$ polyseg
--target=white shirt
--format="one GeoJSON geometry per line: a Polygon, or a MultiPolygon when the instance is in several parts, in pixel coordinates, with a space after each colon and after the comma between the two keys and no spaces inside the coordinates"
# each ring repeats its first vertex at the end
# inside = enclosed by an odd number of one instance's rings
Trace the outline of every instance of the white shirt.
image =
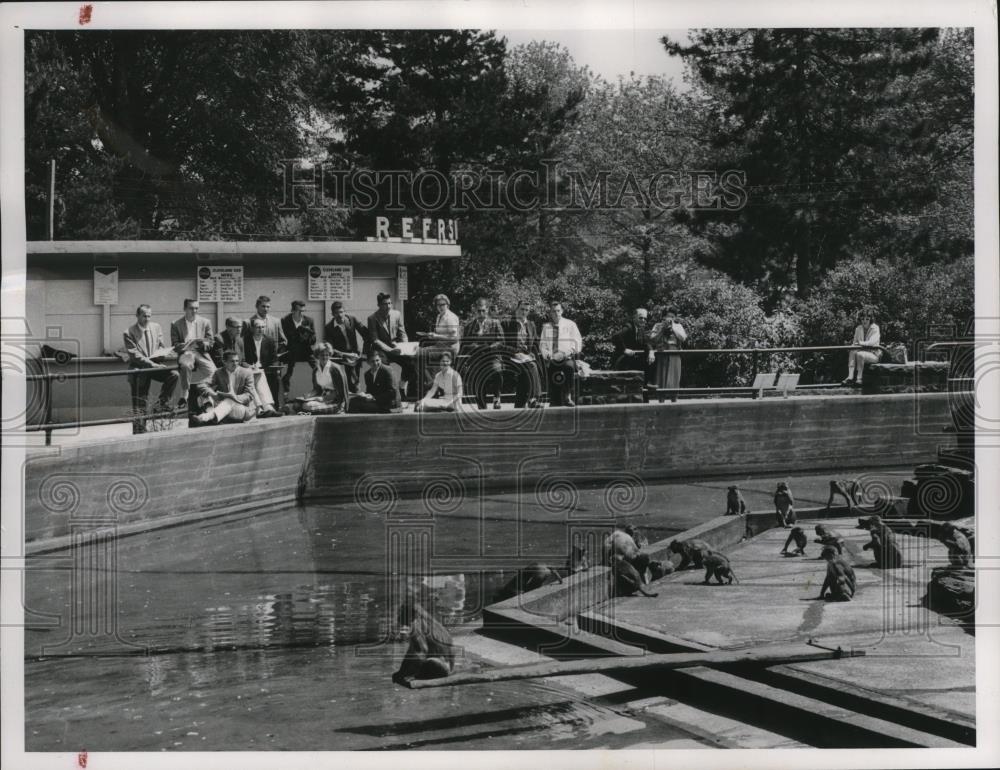
{"type": "Polygon", "coordinates": [[[187,331],[186,332],[185,341],[189,341],[196,338],[195,323],[196,322],[185,319],[186,327],[187,331]]]}
{"type": "Polygon", "coordinates": [[[254,339],[253,340],[255,346],[256,358],[256,362],[255,367],[262,367],[261,356],[261,349],[263,338],[262,336],[260,340],[254,339]]]}
{"type": "Polygon", "coordinates": [[[880,331],[877,324],[873,323],[869,326],[867,334],[864,331],[863,324],[856,327],[852,344],[863,344],[867,346],[876,346],[880,344],[880,331]]]}
{"type": "Polygon", "coordinates": [[[334,386],[331,371],[332,365],[329,361],[323,369],[317,367],[316,374],[316,385],[322,390],[333,390],[334,386]]]}
{"type": "MultiPolygon", "coordinates": [[[[561,318],[558,325],[559,331],[558,350],[568,354],[579,354],[582,349],[582,337],[576,324],[572,320],[561,318]]],[[[550,321],[543,324],[539,341],[539,349],[543,356],[549,356],[556,351],[553,348],[553,326],[550,321]]]]}
{"type": "Polygon", "coordinates": [[[439,314],[435,323],[434,330],[435,334],[441,335],[448,338],[447,340],[436,340],[437,345],[451,345],[457,351],[460,334],[460,320],[456,314],[447,309],[439,314]]]}
{"type": "Polygon", "coordinates": [[[461,377],[455,369],[451,368],[447,371],[439,371],[434,378],[434,392],[439,388],[443,391],[443,400],[449,400],[462,396],[462,381],[461,377]]]}

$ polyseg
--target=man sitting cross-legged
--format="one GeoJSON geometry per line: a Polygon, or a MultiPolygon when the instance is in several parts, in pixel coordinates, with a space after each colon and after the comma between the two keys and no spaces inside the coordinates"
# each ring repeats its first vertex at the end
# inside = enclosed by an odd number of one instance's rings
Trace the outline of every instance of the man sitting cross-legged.
{"type": "MultiPolygon", "coordinates": [[[[205,404],[204,410],[191,416],[190,421],[193,425],[229,422],[244,422],[254,419],[257,409],[257,395],[254,388],[253,374],[250,370],[240,367],[236,351],[225,351],[223,358],[224,368],[216,370],[209,384],[199,383],[196,387],[198,394],[198,401],[205,404]]],[[[199,408],[192,404],[192,408],[199,408]]]]}

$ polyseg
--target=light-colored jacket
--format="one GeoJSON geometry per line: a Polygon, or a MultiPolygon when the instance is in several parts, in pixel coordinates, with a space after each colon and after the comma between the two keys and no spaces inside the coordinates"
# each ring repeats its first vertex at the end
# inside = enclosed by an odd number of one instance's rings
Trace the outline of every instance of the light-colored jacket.
{"type": "Polygon", "coordinates": [[[139,363],[149,366],[156,366],[155,362],[149,357],[156,351],[164,348],[162,329],[158,323],[149,321],[145,330],[137,323],[130,326],[123,336],[125,349],[129,357],[130,364],[139,363]],[[147,343],[146,332],[150,335],[152,342],[151,350],[147,343]]]}

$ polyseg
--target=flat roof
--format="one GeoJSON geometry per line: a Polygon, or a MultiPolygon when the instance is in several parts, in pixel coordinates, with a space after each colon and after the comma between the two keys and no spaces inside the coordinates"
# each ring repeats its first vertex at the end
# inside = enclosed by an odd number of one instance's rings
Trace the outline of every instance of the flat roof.
{"type": "Polygon", "coordinates": [[[461,247],[457,244],[425,243],[416,238],[416,242],[369,241],[189,241],[177,240],[27,241],[27,257],[76,257],[89,262],[91,257],[114,257],[137,258],[174,255],[194,256],[200,261],[259,261],[279,255],[284,260],[308,262],[321,258],[334,258],[340,263],[412,264],[445,259],[454,259],[461,256],[461,247]]]}

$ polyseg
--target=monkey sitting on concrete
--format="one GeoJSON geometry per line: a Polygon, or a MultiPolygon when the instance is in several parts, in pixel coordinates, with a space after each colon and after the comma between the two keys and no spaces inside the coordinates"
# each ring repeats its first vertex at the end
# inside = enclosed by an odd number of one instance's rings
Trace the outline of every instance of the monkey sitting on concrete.
{"type": "Polygon", "coordinates": [[[856,578],[853,568],[839,555],[833,546],[824,546],[821,557],[827,561],[827,570],[825,579],[818,598],[823,600],[828,589],[830,593],[829,601],[851,601],[856,591],[856,578]]]}
{"type": "Polygon", "coordinates": [[[902,553],[891,529],[884,525],[879,517],[873,517],[869,528],[871,536],[871,541],[863,546],[863,550],[872,550],[875,560],[873,567],[884,569],[894,569],[902,566],[903,562],[902,553]]]}
{"type": "Polygon", "coordinates": [[[648,568],[649,580],[646,582],[652,582],[660,579],[673,572],[674,568],[672,561],[656,561],[650,560],[648,568]]]}
{"type": "Polygon", "coordinates": [[[627,560],[620,557],[615,557],[611,564],[612,593],[616,596],[629,596],[635,593],[652,598],[659,595],[656,593],[650,593],[643,588],[645,581],[643,573],[627,560]]]}
{"type": "Polygon", "coordinates": [[[805,549],[808,542],[807,536],[801,527],[795,526],[790,532],[780,553],[785,555],[792,556],[805,555],[805,549]],[[794,541],[796,548],[792,553],[788,553],[788,547],[794,541]]]}
{"type": "Polygon", "coordinates": [[[640,550],[647,547],[649,543],[648,538],[633,524],[630,523],[623,526],[621,529],[632,538],[636,545],[640,550]]]}
{"type": "Polygon", "coordinates": [[[946,522],[941,529],[941,541],[948,549],[949,560],[952,566],[958,566],[967,567],[974,558],[972,547],[966,535],[954,525],[946,522]]]}
{"type": "Polygon", "coordinates": [[[840,495],[847,501],[849,512],[853,513],[856,505],[860,504],[864,489],[859,481],[853,480],[831,480],[829,483],[830,491],[826,509],[829,510],[832,506],[835,496],[840,495]]]}
{"type": "Polygon", "coordinates": [[[536,563],[520,569],[517,573],[495,596],[495,601],[503,601],[520,594],[534,590],[554,581],[562,584],[562,579],[556,570],[544,564],[536,563]]]}
{"type": "Polygon", "coordinates": [[[408,648],[400,667],[392,676],[392,681],[399,684],[405,684],[414,679],[430,679],[448,676],[454,668],[455,648],[450,634],[444,626],[410,595],[400,604],[397,620],[401,628],[408,627],[408,648]]]}
{"type": "Polygon", "coordinates": [[[677,567],[678,571],[690,567],[701,569],[704,555],[712,550],[708,543],[699,539],[692,539],[684,541],[673,540],[669,545],[668,550],[672,553],[681,555],[681,562],[677,567]]]}
{"type": "Polygon", "coordinates": [[[706,570],[704,584],[708,584],[711,577],[715,577],[719,585],[723,584],[723,578],[727,579],[727,583],[731,585],[735,579],[738,584],[739,581],[732,569],[729,559],[723,554],[716,552],[711,552],[703,556],[703,565],[706,570]]]}
{"type": "Polygon", "coordinates": [[[843,554],[844,541],[842,535],[836,530],[829,528],[822,524],[815,525],[815,531],[818,537],[813,541],[822,545],[832,547],[836,549],[839,556],[843,554]]]}
{"type": "Polygon", "coordinates": [[[749,512],[744,499],[738,486],[728,486],[726,510],[725,515],[742,515],[749,512]]]}
{"type": "Polygon", "coordinates": [[[787,482],[778,482],[774,496],[774,501],[778,526],[786,528],[796,523],[796,516],[794,508],[794,500],[787,482]]]}

